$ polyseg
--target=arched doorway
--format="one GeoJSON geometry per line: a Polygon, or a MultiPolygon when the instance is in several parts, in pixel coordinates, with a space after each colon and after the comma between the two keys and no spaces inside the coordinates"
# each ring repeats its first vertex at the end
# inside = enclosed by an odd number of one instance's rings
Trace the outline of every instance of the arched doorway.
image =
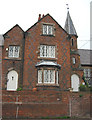
{"type": "Polygon", "coordinates": [[[7,90],[16,91],[18,87],[18,73],[16,71],[12,70],[13,71],[8,72],[7,77],[7,90]]]}
{"type": "Polygon", "coordinates": [[[79,90],[79,86],[80,82],[79,84],[79,79],[78,75],[74,74],[71,76],[71,87],[72,87],[74,92],[78,92],[79,90]]]}

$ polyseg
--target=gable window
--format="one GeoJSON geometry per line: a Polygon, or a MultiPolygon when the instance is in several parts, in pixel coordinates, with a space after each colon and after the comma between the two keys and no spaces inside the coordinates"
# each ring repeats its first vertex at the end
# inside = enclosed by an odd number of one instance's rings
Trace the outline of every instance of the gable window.
{"type": "Polygon", "coordinates": [[[20,47],[18,46],[9,46],[9,50],[8,57],[13,58],[18,58],[19,57],[19,53],[20,47]]]}
{"type": "Polygon", "coordinates": [[[72,59],[73,64],[77,63],[76,62],[76,60],[74,56],[72,59]]]}
{"type": "Polygon", "coordinates": [[[40,57],[53,58],[55,58],[55,46],[42,45],[40,45],[40,57]]]}
{"type": "Polygon", "coordinates": [[[57,71],[50,69],[51,70],[47,69],[43,69],[45,70],[38,70],[38,83],[49,84],[58,84],[58,71],[57,71]],[[56,77],[56,81],[55,79],[56,77]]]}
{"type": "Polygon", "coordinates": [[[43,28],[43,35],[53,35],[53,26],[51,25],[45,25],[44,23],[43,28]]]}

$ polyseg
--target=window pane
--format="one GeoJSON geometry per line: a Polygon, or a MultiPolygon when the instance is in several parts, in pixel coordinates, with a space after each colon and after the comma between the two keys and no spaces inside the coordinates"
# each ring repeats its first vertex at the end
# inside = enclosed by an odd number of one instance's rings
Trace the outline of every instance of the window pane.
{"type": "Polygon", "coordinates": [[[47,25],[43,25],[43,34],[47,34],[47,25]]]}
{"type": "Polygon", "coordinates": [[[46,57],[51,58],[55,58],[55,46],[50,46],[44,45],[40,45],[40,57],[46,57]]]}
{"type": "Polygon", "coordinates": [[[44,70],[44,83],[55,83],[55,70],[44,70]]]}
{"type": "Polygon", "coordinates": [[[51,46],[51,57],[54,58],[55,58],[55,46],[51,46]]]}
{"type": "Polygon", "coordinates": [[[56,84],[58,84],[58,70],[56,73],[56,84]]]}
{"type": "Polygon", "coordinates": [[[9,52],[8,57],[13,57],[13,51],[14,47],[13,46],[9,46],[9,52]]]}
{"type": "Polygon", "coordinates": [[[45,57],[51,57],[49,55],[50,53],[49,46],[47,46],[47,56],[45,57]]]}
{"type": "Polygon", "coordinates": [[[40,45],[40,57],[43,57],[44,55],[44,46],[42,45],[40,45]]]}
{"type": "Polygon", "coordinates": [[[13,47],[15,48],[14,51],[14,57],[18,58],[19,56],[19,51],[20,47],[18,46],[13,47]]]}
{"type": "Polygon", "coordinates": [[[54,70],[50,70],[50,83],[55,83],[55,71],[54,70]]]}
{"type": "Polygon", "coordinates": [[[48,70],[44,70],[44,83],[48,83],[48,70]]]}
{"type": "Polygon", "coordinates": [[[52,35],[53,33],[53,26],[51,25],[43,25],[43,34],[46,35],[52,35]]]}
{"type": "Polygon", "coordinates": [[[42,83],[42,70],[38,70],[38,83],[42,83]]]}
{"type": "Polygon", "coordinates": [[[17,58],[19,57],[19,53],[20,47],[18,46],[9,46],[9,50],[8,57],[12,57],[17,58]]]}
{"type": "Polygon", "coordinates": [[[48,26],[48,34],[51,35],[52,35],[52,26],[48,26]]]}
{"type": "Polygon", "coordinates": [[[47,55],[47,47],[48,46],[44,45],[44,52],[43,50],[44,54],[43,56],[46,57],[47,55]]]}
{"type": "Polygon", "coordinates": [[[74,65],[76,62],[74,56],[72,59],[74,65]]]}
{"type": "Polygon", "coordinates": [[[88,77],[91,77],[91,71],[92,70],[88,69],[88,77]]]}

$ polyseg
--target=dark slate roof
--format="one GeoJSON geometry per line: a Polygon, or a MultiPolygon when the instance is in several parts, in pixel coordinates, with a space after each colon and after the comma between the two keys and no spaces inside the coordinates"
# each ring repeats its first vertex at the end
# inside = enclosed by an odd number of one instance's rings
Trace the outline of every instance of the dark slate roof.
{"type": "Polygon", "coordinates": [[[81,65],[92,65],[92,50],[83,49],[79,49],[78,51],[80,56],[81,65]]]}
{"type": "Polygon", "coordinates": [[[70,16],[69,11],[68,11],[66,20],[64,29],[65,29],[68,34],[72,35],[76,35],[77,37],[77,33],[73,24],[72,20],[70,16]]]}

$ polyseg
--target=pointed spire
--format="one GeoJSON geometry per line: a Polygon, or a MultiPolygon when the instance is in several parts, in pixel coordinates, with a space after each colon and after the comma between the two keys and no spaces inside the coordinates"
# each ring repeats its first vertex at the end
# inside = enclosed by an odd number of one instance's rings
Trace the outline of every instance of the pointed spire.
{"type": "MultiPolygon", "coordinates": [[[[67,33],[71,35],[76,35],[77,36],[77,34],[71,18],[69,13],[69,10],[68,10],[68,12],[67,12],[67,18],[66,18],[65,27],[64,28],[66,30],[67,33]]],[[[69,9],[69,8],[68,8],[69,9]]]]}

